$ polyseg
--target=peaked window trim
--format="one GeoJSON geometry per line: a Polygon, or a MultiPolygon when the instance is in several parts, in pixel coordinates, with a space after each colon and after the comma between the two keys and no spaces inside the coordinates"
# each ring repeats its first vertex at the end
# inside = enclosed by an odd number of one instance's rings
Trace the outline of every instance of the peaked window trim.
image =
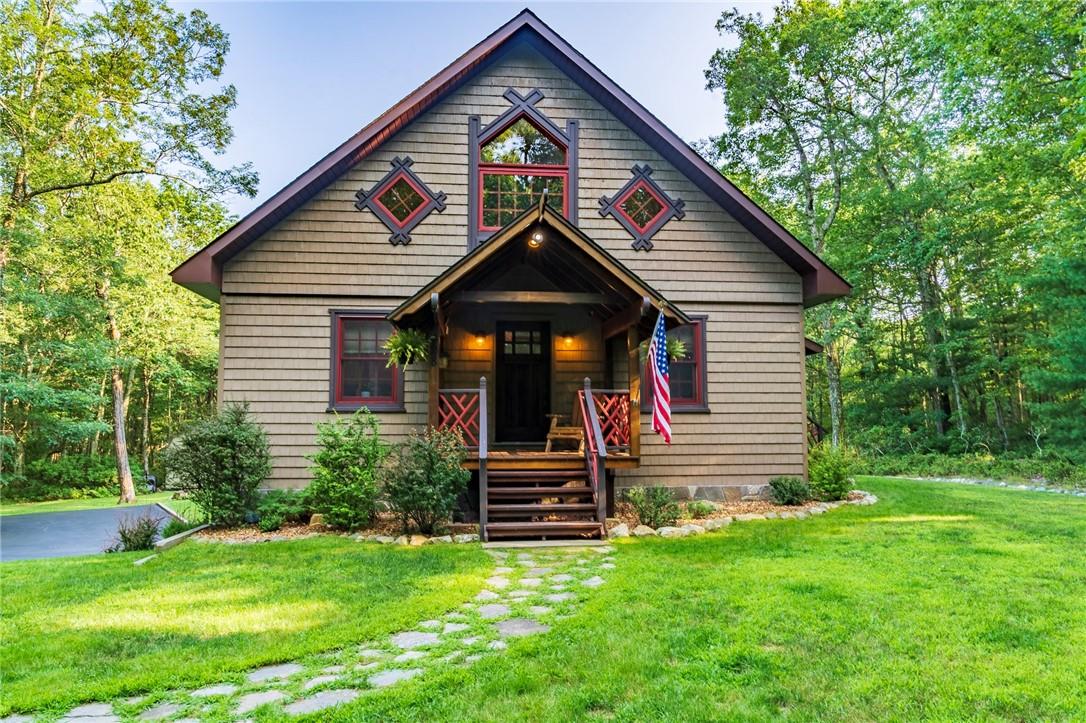
{"type": "Polygon", "coordinates": [[[536,87],[524,96],[510,86],[502,95],[512,106],[485,126],[478,115],[469,117],[469,217],[467,247],[470,251],[501,229],[501,225],[493,227],[483,227],[483,198],[484,174],[556,176],[563,176],[563,198],[561,214],[573,223],[577,223],[579,121],[567,120],[565,129],[561,128],[535,106],[546,96],[536,87]],[[482,148],[521,119],[525,119],[557,145],[565,150],[565,164],[561,166],[549,164],[523,165],[483,163],[481,157],[482,148]]]}

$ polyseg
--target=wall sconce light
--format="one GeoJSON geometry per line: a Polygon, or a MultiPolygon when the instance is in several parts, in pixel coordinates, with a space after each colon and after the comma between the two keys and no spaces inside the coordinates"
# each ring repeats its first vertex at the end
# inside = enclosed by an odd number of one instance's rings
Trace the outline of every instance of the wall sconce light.
{"type": "Polygon", "coordinates": [[[476,332],[474,336],[475,342],[478,346],[483,346],[486,341],[486,335],[481,332],[476,332]]]}
{"type": "Polygon", "coordinates": [[[573,344],[574,338],[572,334],[567,332],[562,335],[563,342],[566,347],[571,347],[573,344]]]}
{"type": "Polygon", "coordinates": [[[544,234],[540,231],[533,232],[528,241],[529,247],[534,248],[538,248],[542,245],[544,238],[544,234]]]}

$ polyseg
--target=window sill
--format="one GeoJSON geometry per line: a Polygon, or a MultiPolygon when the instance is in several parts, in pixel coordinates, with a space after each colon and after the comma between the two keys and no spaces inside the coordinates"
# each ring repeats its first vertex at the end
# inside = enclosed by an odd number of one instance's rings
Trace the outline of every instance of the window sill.
{"type": "Polygon", "coordinates": [[[358,402],[338,402],[328,407],[326,412],[354,412],[366,407],[370,412],[406,412],[404,402],[397,402],[383,401],[381,402],[364,403],[358,402]]]}
{"type": "MultiPolygon", "coordinates": [[[[671,415],[680,414],[708,414],[712,412],[707,404],[701,404],[697,405],[682,405],[680,406],[672,405],[671,410],[671,415]]],[[[652,410],[651,406],[644,406],[643,404],[641,411],[643,415],[651,415],[652,410]]]]}

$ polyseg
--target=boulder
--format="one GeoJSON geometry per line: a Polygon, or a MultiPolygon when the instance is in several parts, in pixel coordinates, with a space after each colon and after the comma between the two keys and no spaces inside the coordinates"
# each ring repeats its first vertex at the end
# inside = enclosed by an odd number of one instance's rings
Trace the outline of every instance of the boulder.
{"type": "Polygon", "coordinates": [[[617,525],[608,532],[609,536],[615,538],[624,538],[630,536],[630,530],[627,524],[623,523],[617,525]]]}
{"type": "Polygon", "coordinates": [[[807,519],[810,515],[805,511],[801,510],[794,513],[794,518],[800,520],[807,519]]]}
{"type": "Polygon", "coordinates": [[[706,521],[704,526],[707,531],[716,531],[731,524],[732,520],[731,516],[719,518],[713,518],[706,521]]]}
{"type": "Polygon", "coordinates": [[[775,512],[771,511],[763,514],[764,519],[777,519],[781,517],[781,515],[775,512]]]}
{"type": "Polygon", "coordinates": [[[398,545],[403,545],[405,546],[410,544],[410,538],[405,535],[401,535],[395,538],[394,543],[398,545]]]}
{"type": "Polygon", "coordinates": [[[763,520],[767,518],[764,515],[756,513],[746,513],[742,514],[736,515],[734,519],[741,522],[757,520],[763,520]]]}
{"type": "Polygon", "coordinates": [[[449,544],[453,543],[453,538],[449,535],[442,536],[437,536],[429,538],[424,544],[449,544]]]}
{"type": "Polygon", "coordinates": [[[320,513],[315,513],[311,515],[309,522],[309,526],[324,526],[324,515],[320,513]]]}
{"type": "MultiPolygon", "coordinates": [[[[783,511],[778,514],[780,519],[795,519],[796,517],[795,513],[788,511],[783,511]]],[[[768,518],[768,513],[767,516],[768,518]]]]}
{"type": "Polygon", "coordinates": [[[684,525],[679,529],[685,530],[689,534],[694,535],[698,535],[706,533],[706,528],[699,525],[690,523],[684,525]]]}
{"type": "Polygon", "coordinates": [[[376,535],[372,537],[372,541],[382,544],[391,544],[395,542],[395,538],[389,536],[383,535],[376,535]]]}
{"type": "Polygon", "coordinates": [[[671,526],[665,526],[658,529],[658,534],[662,537],[670,538],[673,537],[684,537],[692,534],[687,529],[671,526]]]}
{"type": "Polygon", "coordinates": [[[656,530],[645,525],[637,525],[632,532],[633,536],[639,537],[654,536],[657,534],[656,530]]]}
{"type": "Polygon", "coordinates": [[[454,542],[460,544],[476,542],[479,540],[478,534],[458,534],[453,537],[454,542]]]}
{"type": "Polygon", "coordinates": [[[429,538],[427,536],[419,534],[414,534],[409,536],[408,543],[412,546],[420,546],[426,544],[429,538]]]}

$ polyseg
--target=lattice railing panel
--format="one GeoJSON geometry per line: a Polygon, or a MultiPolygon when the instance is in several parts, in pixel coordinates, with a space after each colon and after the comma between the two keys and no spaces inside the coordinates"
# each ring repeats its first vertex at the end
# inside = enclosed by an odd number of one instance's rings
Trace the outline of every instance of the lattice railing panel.
{"type": "Polygon", "coordinates": [[[630,417],[630,399],[628,391],[593,391],[593,397],[605,443],[608,448],[629,449],[631,440],[630,417]]]}
{"type": "Polygon", "coordinates": [[[456,390],[440,390],[438,397],[438,428],[457,430],[462,434],[466,446],[478,448],[480,436],[480,394],[478,389],[458,389],[456,390]]]}

